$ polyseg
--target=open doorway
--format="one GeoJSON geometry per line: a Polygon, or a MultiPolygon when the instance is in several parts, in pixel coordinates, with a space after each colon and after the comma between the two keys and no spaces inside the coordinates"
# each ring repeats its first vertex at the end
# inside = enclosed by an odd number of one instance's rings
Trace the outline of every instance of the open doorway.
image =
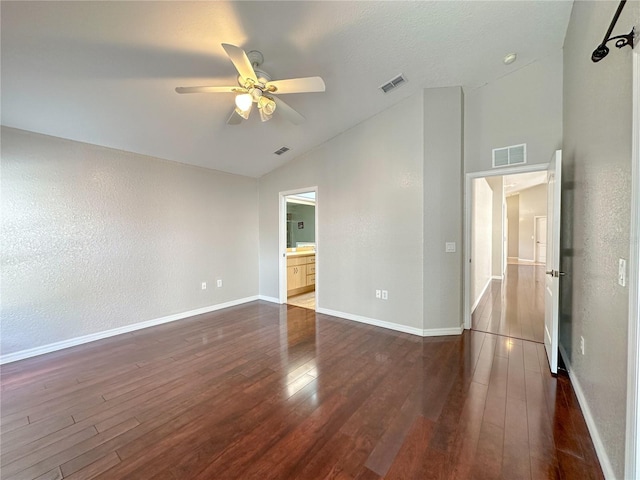
{"type": "Polygon", "coordinates": [[[473,178],[471,186],[470,285],[470,328],[490,333],[543,343],[545,319],[545,263],[546,257],[547,173],[543,171],[473,178]]]}
{"type": "Polygon", "coordinates": [[[316,223],[317,216],[316,207],[316,190],[302,191],[283,195],[284,204],[283,215],[285,245],[286,275],[283,275],[285,281],[286,303],[292,305],[313,310],[316,309],[316,223]]]}

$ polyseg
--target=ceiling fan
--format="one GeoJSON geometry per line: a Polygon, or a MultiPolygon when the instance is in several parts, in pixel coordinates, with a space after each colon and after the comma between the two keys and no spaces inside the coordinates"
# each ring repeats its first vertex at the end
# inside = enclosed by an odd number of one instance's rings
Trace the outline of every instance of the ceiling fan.
{"type": "Polygon", "coordinates": [[[262,121],[268,121],[276,110],[286,119],[297,125],[301,124],[305,120],[303,116],[275,95],[296,93],[319,92],[325,92],[325,84],[321,77],[310,77],[271,81],[270,75],[258,68],[264,60],[263,55],[257,51],[246,52],[237,46],[222,43],[222,46],[239,73],[238,80],[238,86],[211,86],[179,87],[175,89],[178,94],[193,93],[235,93],[235,107],[226,123],[234,125],[241,123],[243,119],[248,119],[254,103],[256,104],[262,121]]]}

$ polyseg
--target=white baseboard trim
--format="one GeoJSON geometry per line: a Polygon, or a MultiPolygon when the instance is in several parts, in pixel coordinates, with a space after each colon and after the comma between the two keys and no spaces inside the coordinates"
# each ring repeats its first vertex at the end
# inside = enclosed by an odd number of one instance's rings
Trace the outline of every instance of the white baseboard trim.
{"type": "Polygon", "coordinates": [[[490,285],[492,280],[492,276],[487,281],[480,294],[479,295],[475,300],[472,306],[471,310],[472,314],[474,312],[485,293],[487,289],[490,285]]]}
{"type": "Polygon", "coordinates": [[[518,258],[517,260],[521,262],[531,263],[535,263],[535,260],[531,259],[518,258]]]}
{"type": "Polygon", "coordinates": [[[422,329],[394,323],[348,313],[322,308],[317,308],[315,312],[319,313],[357,322],[379,327],[423,337],[434,336],[461,335],[464,329],[462,325],[458,327],[450,328],[422,329]]]}
{"type": "Polygon", "coordinates": [[[257,299],[267,301],[273,303],[280,304],[280,302],[279,298],[268,296],[263,295],[259,295],[257,299]]]}
{"type": "Polygon", "coordinates": [[[0,365],[60,350],[114,336],[191,317],[258,300],[259,296],[251,296],[227,302],[170,315],[112,329],[94,333],[57,342],[0,356],[0,365]]]}
{"type": "Polygon", "coordinates": [[[610,480],[615,480],[615,474],[596,425],[585,396],[578,379],[574,374],[567,353],[562,345],[559,345],[559,351],[567,368],[572,385],[579,403],[589,431],[593,441],[597,456],[601,465],[605,479],[610,480]]]}
{"type": "Polygon", "coordinates": [[[464,325],[460,325],[459,327],[445,328],[424,329],[422,335],[423,337],[440,336],[461,335],[464,331],[464,325]]]}
{"type": "Polygon", "coordinates": [[[504,276],[502,275],[495,275],[491,277],[493,281],[494,280],[501,280],[501,282],[504,278],[504,276]]]}

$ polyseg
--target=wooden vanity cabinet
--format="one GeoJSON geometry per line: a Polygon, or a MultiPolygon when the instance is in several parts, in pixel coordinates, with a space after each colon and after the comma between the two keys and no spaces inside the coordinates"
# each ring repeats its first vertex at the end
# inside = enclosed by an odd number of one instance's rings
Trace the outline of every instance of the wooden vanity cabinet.
{"type": "Polygon", "coordinates": [[[287,267],[287,286],[288,292],[292,290],[307,286],[307,282],[306,265],[294,265],[287,267]]]}
{"type": "Polygon", "coordinates": [[[303,255],[287,257],[287,295],[290,296],[315,290],[315,254],[303,255]]]}

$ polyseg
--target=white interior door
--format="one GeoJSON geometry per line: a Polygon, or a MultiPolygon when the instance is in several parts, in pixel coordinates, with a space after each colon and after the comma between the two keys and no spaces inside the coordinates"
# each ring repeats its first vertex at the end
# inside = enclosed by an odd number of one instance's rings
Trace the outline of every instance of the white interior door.
{"type": "Polygon", "coordinates": [[[560,213],[561,191],[561,151],[557,150],[553,156],[548,168],[547,181],[547,193],[548,197],[547,208],[547,236],[545,290],[545,335],[544,342],[551,372],[557,374],[558,346],[559,288],[559,277],[564,274],[559,271],[560,267],[560,213]]]}
{"type": "Polygon", "coordinates": [[[536,231],[535,240],[535,261],[541,263],[546,263],[547,234],[547,217],[535,217],[535,233],[536,231]]]}

